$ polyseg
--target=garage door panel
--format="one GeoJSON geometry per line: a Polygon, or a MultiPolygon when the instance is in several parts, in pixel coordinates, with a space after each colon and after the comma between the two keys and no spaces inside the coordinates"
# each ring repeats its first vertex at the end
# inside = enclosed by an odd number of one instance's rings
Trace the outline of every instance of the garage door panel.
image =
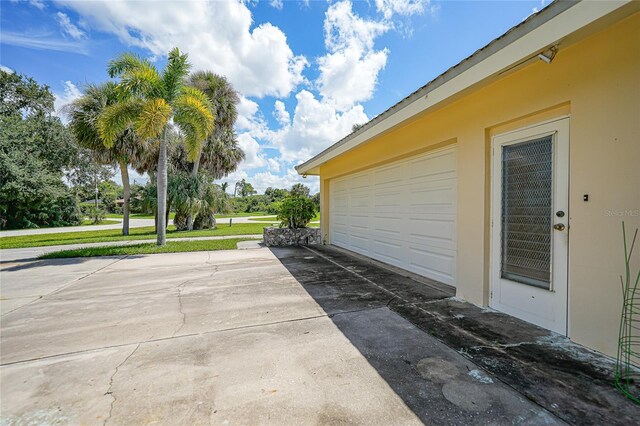
{"type": "Polygon", "coordinates": [[[409,178],[413,179],[426,176],[434,176],[446,174],[455,174],[457,161],[454,150],[450,150],[436,154],[410,160],[410,169],[409,178]]]}
{"type": "Polygon", "coordinates": [[[332,198],[332,207],[336,213],[339,212],[346,212],[348,208],[348,196],[340,194],[332,198]]]}
{"type": "Polygon", "coordinates": [[[369,217],[365,215],[353,215],[349,217],[349,222],[350,230],[354,233],[360,233],[364,235],[368,233],[370,228],[369,223],[369,217]]]}
{"type": "Polygon", "coordinates": [[[333,189],[337,195],[338,192],[339,193],[345,193],[348,191],[349,181],[347,180],[342,180],[340,181],[336,181],[333,185],[333,189]]]}
{"type": "Polygon", "coordinates": [[[402,232],[403,224],[403,218],[401,215],[389,216],[380,216],[378,215],[373,217],[372,222],[372,227],[375,234],[373,235],[383,235],[386,237],[396,237],[402,232]]]}
{"type": "Polygon", "coordinates": [[[402,214],[404,209],[401,195],[396,193],[397,194],[385,194],[380,197],[375,197],[374,205],[372,210],[372,214],[377,215],[397,215],[402,214]]]}
{"type": "Polygon", "coordinates": [[[349,204],[350,208],[354,211],[360,211],[364,213],[369,213],[371,208],[371,195],[368,193],[356,193],[351,196],[349,204]]]}
{"type": "Polygon", "coordinates": [[[392,240],[383,240],[373,239],[371,242],[371,249],[372,255],[379,259],[392,265],[398,266],[402,267],[402,257],[399,255],[402,251],[402,243],[398,241],[396,243],[392,240]]]}
{"type": "Polygon", "coordinates": [[[409,188],[411,196],[409,203],[412,206],[418,207],[441,206],[448,206],[452,207],[455,206],[455,188],[451,185],[435,187],[428,187],[416,185],[411,185],[409,188]]]}
{"type": "Polygon", "coordinates": [[[455,263],[455,253],[451,252],[438,252],[435,247],[425,251],[424,247],[413,246],[409,245],[409,270],[427,276],[432,277],[447,284],[454,285],[455,263]]]}
{"type": "Polygon", "coordinates": [[[370,185],[370,175],[368,174],[363,174],[365,175],[354,176],[350,183],[349,187],[350,191],[354,191],[367,189],[370,185]]]}
{"type": "Polygon", "coordinates": [[[334,180],[330,184],[330,237],[333,244],[451,285],[455,285],[456,221],[456,158],[454,149],[422,155],[334,180]]]}
{"type": "Polygon", "coordinates": [[[407,221],[409,232],[406,240],[417,245],[432,246],[447,249],[455,249],[455,222],[444,220],[420,219],[412,218],[407,221]]]}
{"type": "Polygon", "coordinates": [[[373,171],[373,183],[376,188],[382,188],[390,186],[396,186],[401,185],[404,179],[404,171],[401,166],[393,166],[384,168],[378,171],[373,171]]]}
{"type": "Polygon", "coordinates": [[[349,244],[358,252],[369,255],[369,250],[370,252],[369,245],[371,240],[369,236],[365,234],[359,234],[353,233],[350,235],[350,239],[349,244]]]}

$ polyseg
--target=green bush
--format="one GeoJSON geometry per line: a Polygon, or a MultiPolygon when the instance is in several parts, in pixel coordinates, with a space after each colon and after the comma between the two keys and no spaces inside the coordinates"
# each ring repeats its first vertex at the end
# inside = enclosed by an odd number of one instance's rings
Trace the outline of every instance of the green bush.
{"type": "Polygon", "coordinates": [[[281,201],[277,201],[269,204],[266,209],[265,212],[269,214],[279,214],[279,213],[281,209],[282,203],[281,201]]]}
{"type": "Polygon", "coordinates": [[[308,198],[300,196],[289,196],[281,202],[280,210],[277,217],[281,222],[281,227],[296,228],[305,228],[308,223],[312,220],[315,215],[316,211],[314,202],[308,198]]]}
{"type": "Polygon", "coordinates": [[[88,215],[93,224],[99,224],[103,222],[106,216],[106,214],[105,210],[93,206],[88,209],[88,215]]]}

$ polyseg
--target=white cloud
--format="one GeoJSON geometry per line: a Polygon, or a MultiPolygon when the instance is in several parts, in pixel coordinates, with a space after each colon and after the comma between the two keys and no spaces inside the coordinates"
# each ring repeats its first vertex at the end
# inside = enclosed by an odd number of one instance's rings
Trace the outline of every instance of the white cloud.
{"type": "Polygon", "coordinates": [[[267,166],[269,171],[278,173],[280,170],[280,163],[274,158],[271,158],[267,159],[267,166]]]}
{"type": "Polygon", "coordinates": [[[283,102],[279,100],[276,100],[274,106],[274,116],[280,125],[280,126],[284,127],[290,125],[290,116],[283,102]]]}
{"type": "Polygon", "coordinates": [[[227,191],[232,194],[235,183],[243,179],[250,183],[259,194],[263,194],[267,187],[285,188],[290,189],[295,183],[301,183],[309,187],[311,195],[319,192],[319,179],[315,176],[311,176],[304,178],[298,174],[292,167],[283,175],[276,174],[268,171],[249,176],[245,171],[241,170],[236,171],[219,182],[228,182],[229,185],[227,191]]]}
{"type": "Polygon", "coordinates": [[[56,15],[58,21],[64,34],[70,35],[73,39],[78,40],[86,38],[86,34],[75,25],[71,22],[70,18],[66,14],[62,12],[58,12],[56,15]]]}
{"type": "Polygon", "coordinates": [[[285,34],[276,26],[266,23],[253,27],[251,12],[244,3],[236,1],[219,1],[211,2],[200,0],[176,3],[172,2],[155,2],[151,8],[147,2],[134,1],[82,2],[71,0],[57,0],[62,4],[76,11],[93,28],[115,34],[123,43],[148,49],[152,55],[161,56],[176,46],[188,53],[195,69],[209,69],[228,77],[234,86],[246,96],[269,96],[286,97],[300,84],[305,82],[302,72],[308,63],[304,56],[294,54],[288,44],[285,34]]]}
{"type": "Polygon", "coordinates": [[[377,10],[383,14],[386,19],[391,19],[394,14],[405,16],[424,13],[430,3],[430,0],[376,0],[375,3],[377,10]]]}
{"type": "Polygon", "coordinates": [[[42,34],[35,33],[25,34],[10,32],[2,32],[1,36],[3,45],[4,44],[40,50],[48,50],[69,52],[83,54],[87,53],[86,43],[83,41],[75,41],[59,40],[52,38],[51,34],[42,33],[42,34]]]}
{"type": "Polygon", "coordinates": [[[343,1],[330,6],[327,11],[324,25],[325,37],[325,43],[328,53],[318,59],[320,75],[317,82],[319,91],[324,100],[328,102],[341,112],[350,108],[356,103],[368,100],[373,96],[379,73],[386,65],[388,49],[374,50],[374,40],[392,27],[389,23],[364,19],[354,14],[350,1],[343,1]]]}
{"type": "Polygon", "coordinates": [[[240,167],[244,169],[252,169],[261,168],[268,164],[260,152],[260,144],[248,133],[242,133],[238,135],[238,143],[245,154],[245,160],[241,163],[240,167]]]}
{"type": "Polygon", "coordinates": [[[44,10],[46,7],[44,1],[40,0],[29,0],[29,4],[34,7],[35,7],[40,10],[44,10]]]}
{"type": "Polygon", "coordinates": [[[237,107],[238,113],[238,118],[235,126],[238,131],[257,131],[265,125],[259,114],[259,105],[255,102],[241,95],[240,101],[237,107]]]}
{"type": "Polygon", "coordinates": [[[70,81],[65,81],[63,93],[59,94],[55,92],[55,103],[54,101],[55,115],[59,116],[63,122],[67,122],[65,115],[62,111],[64,107],[73,101],[81,97],[82,93],[75,84],[70,81]]]}
{"type": "Polygon", "coordinates": [[[299,162],[309,158],[350,133],[353,125],[365,123],[368,119],[361,105],[357,105],[344,112],[337,112],[331,105],[317,100],[313,94],[304,90],[296,95],[297,104],[291,124],[283,127],[279,130],[271,133],[268,138],[280,151],[282,160],[289,162],[299,162]]]}
{"type": "Polygon", "coordinates": [[[8,67],[1,65],[0,66],[0,70],[1,70],[7,73],[12,74],[14,73],[14,70],[8,67]]]}
{"type": "Polygon", "coordinates": [[[271,6],[279,10],[282,10],[283,8],[283,0],[271,0],[270,3],[271,6]]]}

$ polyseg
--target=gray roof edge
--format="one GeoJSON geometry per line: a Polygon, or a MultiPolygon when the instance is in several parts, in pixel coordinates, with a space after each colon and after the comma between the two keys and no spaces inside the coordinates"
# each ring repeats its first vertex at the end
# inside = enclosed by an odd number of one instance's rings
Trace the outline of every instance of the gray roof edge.
{"type": "Polygon", "coordinates": [[[501,49],[514,42],[577,4],[583,0],[555,0],[546,7],[538,12],[533,14],[520,23],[511,28],[506,32],[444,72],[386,110],[373,118],[356,130],[303,163],[295,166],[296,171],[303,169],[318,159],[346,143],[373,126],[384,120],[391,115],[409,105],[472,67],[485,60],[501,49]]]}

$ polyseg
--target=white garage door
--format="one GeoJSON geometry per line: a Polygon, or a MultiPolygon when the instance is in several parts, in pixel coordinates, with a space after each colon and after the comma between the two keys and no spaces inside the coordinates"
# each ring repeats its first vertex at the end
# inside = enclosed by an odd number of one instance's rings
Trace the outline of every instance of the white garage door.
{"type": "Polygon", "coordinates": [[[416,273],[450,285],[455,285],[456,249],[456,148],[447,149],[420,155],[386,165],[332,180],[330,184],[330,238],[332,244],[416,273]]]}

